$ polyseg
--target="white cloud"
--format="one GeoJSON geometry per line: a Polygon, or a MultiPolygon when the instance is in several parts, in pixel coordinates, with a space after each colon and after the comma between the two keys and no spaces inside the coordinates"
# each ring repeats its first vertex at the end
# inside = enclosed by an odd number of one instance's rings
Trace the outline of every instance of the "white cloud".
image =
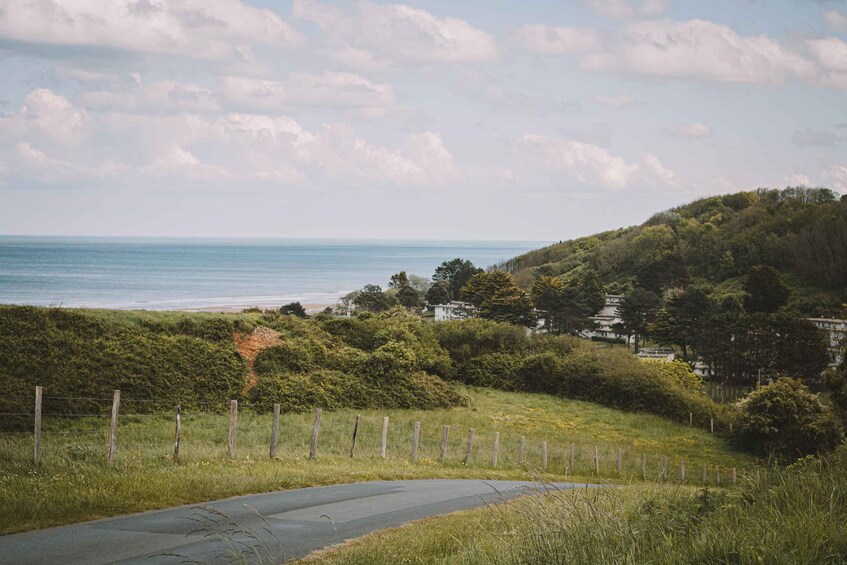
{"type": "Polygon", "coordinates": [[[839,32],[847,32],[847,15],[835,10],[827,10],[823,12],[823,18],[826,24],[832,31],[839,32]]]}
{"type": "Polygon", "coordinates": [[[553,170],[564,171],[585,185],[612,190],[620,190],[643,184],[659,187],[677,187],[680,183],[676,174],[667,168],[653,155],[649,153],[645,154],[640,163],[627,163],[624,158],[612,154],[605,148],[592,144],[573,141],[562,138],[531,134],[525,134],[518,140],[518,147],[540,155],[544,165],[553,170]]]}
{"type": "Polygon", "coordinates": [[[671,135],[684,139],[693,140],[700,140],[710,138],[712,135],[712,130],[708,125],[698,122],[693,123],[681,123],[668,128],[665,131],[671,135]]]}
{"type": "Polygon", "coordinates": [[[588,5],[595,11],[604,16],[617,19],[630,19],[644,17],[654,17],[659,15],[666,11],[670,6],[670,0],[643,0],[639,5],[631,1],[623,0],[587,0],[588,5]]]}
{"type": "Polygon", "coordinates": [[[833,165],[824,170],[822,173],[822,177],[827,185],[836,190],[843,193],[847,193],[847,166],[833,165]]]}
{"type": "Polygon", "coordinates": [[[797,173],[798,174],[787,175],[784,179],[786,186],[792,186],[811,187],[813,183],[809,177],[805,174],[797,173]]]}
{"type": "Polygon", "coordinates": [[[142,169],[146,173],[158,177],[163,177],[169,179],[182,179],[206,182],[218,182],[230,180],[234,177],[223,167],[203,163],[190,151],[175,144],[163,154],[157,157],[148,165],[142,169]]]}
{"type": "Polygon", "coordinates": [[[247,77],[228,76],[223,81],[223,91],[230,101],[244,107],[267,110],[279,110],[292,106],[310,106],[360,108],[380,108],[395,107],[397,103],[393,88],[388,84],[375,83],[357,74],[336,72],[325,72],[320,74],[294,73],[284,81],[264,80],[247,77]]]}
{"type": "Polygon", "coordinates": [[[625,94],[607,95],[597,94],[592,97],[592,100],[596,103],[612,108],[617,109],[633,106],[637,103],[636,99],[631,96],[625,94]]]}
{"type": "Polygon", "coordinates": [[[389,59],[400,62],[417,63],[468,63],[492,61],[498,56],[494,38],[489,34],[472,26],[466,21],[455,18],[437,18],[427,11],[400,4],[383,5],[367,1],[358,1],[352,13],[337,7],[309,0],[294,0],[292,13],[293,17],[315,23],[330,39],[339,59],[350,64],[364,63],[364,67],[373,66],[376,61],[389,59]]]}
{"type": "Polygon", "coordinates": [[[194,84],[185,84],[174,81],[159,81],[148,85],[135,83],[128,87],[114,87],[108,90],[100,90],[90,91],[83,94],[82,99],[87,105],[102,110],[119,110],[129,112],[150,112],[154,113],[180,111],[203,112],[211,112],[219,110],[220,106],[211,90],[194,84]]]}
{"type": "Polygon", "coordinates": [[[516,37],[517,43],[526,49],[534,52],[551,55],[558,55],[587,52],[599,50],[602,44],[602,33],[592,29],[569,27],[565,26],[555,27],[539,24],[521,26],[517,32],[516,37]]]}
{"type": "Polygon", "coordinates": [[[35,44],[100,47],[135,52],[173,55],[212,60],[223,58],[245,59],[251,43],[280,47],[294,45],[300,41],[300,36],[293,27],[272,11],[254,7],[238,0],[128,0],[106,1],[77,0],[59,3],[49,1],[9,0],[0,11],[0,38],[28,45],[35,44]]]}
{"type": "Polygon", "coordinates": [[[815,67],[810,61],[783,46],[777,41],[765,35],[741,36],[727,26],[703,20],[693,20],[681,22],[663,20],[634,23],[627,26],[618,34],[618,41],[603,51],[586,55],[582,60],[583,69],[594,72],[606,73],[619,72],[653,77],[684,78],[725,82],[780,84],[793,77],[810,78],[815,75],[815,67]]]}
{"type": "Polygon", "coordinates": [[[847,42],[841,40],[833,37],[828,37],[806,41],[809,48],[823,67],[828,70],[847,72],[847,42]]]}
{"type": "Polygon", "coordinates": [[[5,123],[8,128],[19,135],[33,134],[33,129],[37,130],[45,137],[58,142],[77,142],[83,137],[89,121],[89,114],[83,109],[76,106],[64,97],[44,88],[31,91],[24,99],[24,103],[18,112],[0,119],[0,124],[5,123]]]}

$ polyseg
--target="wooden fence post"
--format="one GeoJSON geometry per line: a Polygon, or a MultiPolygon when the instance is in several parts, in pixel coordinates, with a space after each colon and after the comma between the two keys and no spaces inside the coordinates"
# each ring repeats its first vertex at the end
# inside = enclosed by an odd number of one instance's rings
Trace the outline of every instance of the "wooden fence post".
{"type": "Polygon", "coordinates": [[[112,465],[114,461],[116,453],[116,442],[117,424],[120,402],[120,390],[115,390],[114,392],[112,409],[109,442],[107,460],[108,465],[112,465]]]}
{"type": "Polygon", "coordinates": [[[33,459],[35,465],[39,465],[41,460],[42,423],[42,386],[35,386],[35,393],[34,418],[34,444],[33,459]]]}
{"type": "Polygon", "coordinates": [[[707,479],[707,465],[703,463],[702,471],[701,482],[706,485],[707,479]]]}
{"type": "Polygon", "coordinates": [[[714,418],[710,418],[710,433],[714,434],[714,418]]]}
{"type": "Polygon", "coordinates": [[[737,480],[736,468],[733,467],[731,471],[731,476],[732,484],[736,484],[737,480]]]}
{"type": "Polygon", "coordinates": [[[596,445],[594,448],[594,458],[595,470],[595,474],[599,475],[600,470],[599,465],[599,457],[598,448],[596,445]]]}
{"type": "Polygon", "coordinates": [[[316,408],[315,413],[315,418],[312,431],[311,437],[309,459],[315,459],[317,455],[318,439],[322,412],[322,408],[316,408]]]}
{"type": "Polygon", "coordinates": [[[690,412],[689,415],[689,426],[692,427],[693,425],[693,413],[690,412]]]}
{"type": "Polygon", "coordinates": [[[646,480],[647,478],[646,465],[646,453],[642,453],[641,469],[642,471],[642,480],[646,480]]]}
{"type": "Polygon", "coordinates": [[[353,458],[355,449],[360,417],[358,413],[355,420],[351,443],[350,454],[350,458],[353,458]]]}
{"type": "Polygon", "coordinates": [[[418,462],[418,447],[421,425],[419,421],[414,422],[414,428],[412,440],[411,457],[412,462],[418,462]]]}
{"type": "Polygon", "coordinates": [[[494,432],[494,439],[492,459],[492,466],[496,468],[498,464],[499,446],[499,432],[494,432]]]}
{"type": "Polygon", "coordinates": [[[573,474],[574,470],[575,452],[575,447],[574,443],[570,443],[569,448],[568,470],[568,474],[573,474]]]}
{"type": "Polygon", "coordinates": [[[662,478],[663,480],[667,480],[668,468],[668,458],[667,456],[663,456],[662,461],[662,478]]]}
{"type": "Polygon", "coordinates": [[[616,469],[619,476],[622,472],[622,450],[621,448],[617,448],[616,469]]]}
{"type": "Polygon", "coordinates": [[[281,405],[278,403],[274,403],[273,408],[272,431],[269,450],[269,457],[273,460],[276,456],[278,441],[278,436],[281,405]]]}
{"type": "Polygon", "coordinates": [[[525,463],[525,437],[520,435],[519,452],[519,465],[523,466],[525,463]]]}
{"type": "Polygon", "coordinates": [[[444,425],[442,431],[442,435],[440,449],[439,460],[440,464],[445,462],[448,447],[449,431],[449,425],[444,425]]]}
{"type": "Polygon", "coordinates": [[[683,459],[681,462],[680,474],[680,478],[681,482],[685,482],[685,462],[683,459]]]}
{"type": "Polygon", "coordinates": [[[471,428],[469,432],[466,449],[465,460],[464,459],[465,465],[469,465],[471,460],[472,448],[474,438],[475,434],[475,429],[471,428]]]}
{"type": "Polygon", "coordinates": [[[175,439],[173,455],[173,460],[178,463],[180,450],[181,430],[181,407],[178,403],[175,408],[175,439]]]}
{"type": "Polygon", "coordinates": [[[384,415],[383,422],[381,439],[380,456],[381,458],[385,458],[386,454],[387,442],[388,429],[389,423],[389,417],[384,415]]]}
{"type": "Polygon", "coordinates": [[[546,441],[542,442],[542,468],[545,472],[547,470],[548,458],[548,448],[547,450],[548,445],[546,441]]]}
{"type": "Polygon", "coordinates": [[[237,423],[238,409],[238,400],[231,400],[230,409],[229,436],[228,455],[230,458],[234,458],[236,454],[237,423]]]}

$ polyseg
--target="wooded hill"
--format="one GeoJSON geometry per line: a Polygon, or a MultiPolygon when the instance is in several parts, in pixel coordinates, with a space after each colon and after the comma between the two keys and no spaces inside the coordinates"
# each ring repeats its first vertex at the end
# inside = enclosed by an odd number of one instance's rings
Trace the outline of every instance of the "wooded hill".
{"type": "Polygon", "coordinates": [[[786,309],[801,315],[843,318],[847,301],[847,196],[840,196],[828,189],[788,188],[783,190],[766,189],[705,198],[656,214],[642,225],[614,230],[551,245],[508,260],[498,267],[512,273],[519,285],[528,289],[538,277],[546,275],[571,280],[588,271],[594,271],[610,293],[619,293],[635,285],[658,292],[670,288],[695,285],[703,289],[716,301],[743,299],[742,278],[756,265],[770,265],[779,271],[792,292],[786,309]]]}

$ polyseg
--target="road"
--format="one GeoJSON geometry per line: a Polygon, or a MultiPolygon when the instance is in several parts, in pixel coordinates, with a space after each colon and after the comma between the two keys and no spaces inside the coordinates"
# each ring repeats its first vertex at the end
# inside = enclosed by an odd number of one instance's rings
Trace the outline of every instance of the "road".
{"type": "Polygon", "coordinates": [[[99,520],[0,537],[0,564],[83,564],[126,563],[167,564],[191,562],[209,563],[239,561],[268,563],[299,558],[313,551],[379,530],[400,525],[410,521],[505,500],[543,488],[583,488],[584,484],[560,483],[543,487],[535,483],[515,481],[448,480],[412,480],[408,481],[381,481],[308,488],[236,497],[219,501],[99,520]]]}

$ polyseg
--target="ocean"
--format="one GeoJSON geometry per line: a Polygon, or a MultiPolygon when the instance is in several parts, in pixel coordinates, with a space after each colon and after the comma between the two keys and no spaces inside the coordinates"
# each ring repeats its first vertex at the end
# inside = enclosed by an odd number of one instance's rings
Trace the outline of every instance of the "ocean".
{"type": "Polygon", "coordinates": [[[312,239],[51,237],[0,236],[0,303],[51,306],[162,310],[218,309],[229,310],[255,306],[270,307],[296,301],[306,304],[331,304],[344,295],[369,283],[386,287],[390,275],[402,270],[429,279],[440,262],[458,257],[471,260],[476,266],[486,267],[544,245],[548,242],[402,241],[312,239]]]}

